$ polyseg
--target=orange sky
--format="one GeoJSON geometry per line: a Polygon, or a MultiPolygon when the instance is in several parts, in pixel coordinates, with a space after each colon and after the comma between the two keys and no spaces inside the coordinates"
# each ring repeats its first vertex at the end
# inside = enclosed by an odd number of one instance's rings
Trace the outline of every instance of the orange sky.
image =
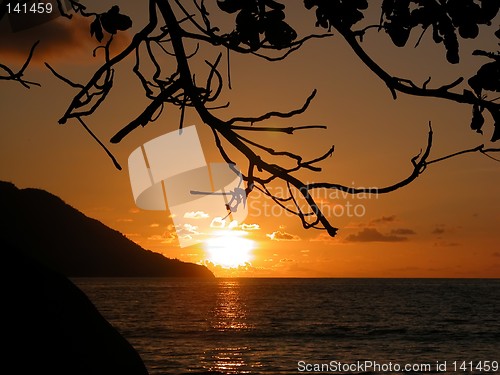
{"type": "MultiPolygon", "coordinates": [[[[332,213],[332,223],[341,229],[336,238],[327,238],[323,232],[302,229],[297,218],[289,216],[257,193],[249,197],[247,225],[258,224],[244,237],[255,242],[250,263],[239,269],[213,268],[218,276],[337,277],[500,277],[499,207],[500,164],[483,156],[471,154],[430,166],[424,174],[410,185],[393,193],[369,198],[343,197],[336,192],[320,193],[324,208],[332,213]]],[[[426,143],[428,121],[432,121],[435,138],[432,156],[437,157],[488,142],[492,132],[491,120],[487,119],[484,137],[469,130],[471,108],[437,99],[413,98],[402,95],[395,102],[386,87],[360,63],[339,36],[310,42],[283,62],[271,63],[252,56],[231,56],[232,89],[224,92],[219,104],[230,101],[231,107],[216,112],[223,119],[238,115],[255,116],[271,110],[290,110],[300,106],[314,88],[319,92],[308,112],[291,120],[272,120],[267,125],[286,124],[290,125],[324,124],[329,128],[287,135],[257,133],[254,139],[273,148],[298,152],[306,158],[314,158],[335,144],[335,154],[322,164],[323,172],[300,175],[306,181],[330,181],[355,186],[385,186],[404,178],[411,172],[410,160],[426,143]]],[[[167,212],[138,210],[134,204],[127,170],[117,171],[107,157],[75,121],[61,127],[57,122],[75,91],[53,77],[40,62],[36,62],[27,70],[26,77],[43,85],[27,90],[14,82],[0,82],[1,135],[0,140],[0,179],[13,182],[19,187],[39,187],[58,195],[74,207],[116,229],[144,247],[184,261],[203,262],[208,258],[205,245],[179,248],[171,238],[172,222],[167,212]]],[[[37,38],[42,39],[37,60],[47,61],[62,73],[76,80],[86,80],[99,63],[91,54],[92,41],[81,41],[82,29],[59,39],[53,28],[70,30],[72,25],[87,27],[81,20],[74,24],[59,19],[16,35],[10,34],[5,19],[0,25],[0,62],[20,67],[22,53],[37,38]],[[1,42],[15,38],[19,43],[1,42]]],[[[471,76],[485,60],[466,56],[475,48],[494,49],[496,41],[487,38],[463,45],[461,66],[452,66],[445,62],[443,46],[434,46],[427,34],[419,48],[392,49],[387,37],[374,31],[365,41],[366,48],[389,72],[421,82],[431,75],[436,86],[453,81],[458,75],[471,76]]],[[[107,140],[139,113],[146,104],[139,84],[131,72],[133,61],[127,59],[116,73],[115,86],[108,100],[88,122],[102,140],[107,140]]],[[[119,144],[109,146],[120,162],[126,168],[128,155],[144,142],[175,129],[179,120],[179,110],[168,107],[158,122],[139,129],[119,144]]],[[[209,131],[192,112],[188,112],[185,123],[197,125],[208,161],[221,161],[209,131]]],[[[288,21],[300,32],[316,32],[313,15],[304,16],[292,8],[288,21]]],[[[124,13],[134,14],[134,28],[140,28],[145,16],[134,1],[120,5],[124,13]]],[[[219,51],[204,48],[193,68],[201,75],[208,73],[202,59],[214,59],[219,51]]],[[[244,169],[245,161],[233,151],[234,160],[244,169]]],[[[130,36],[123,35],[120,43],[125,43],[130,36]]]]}

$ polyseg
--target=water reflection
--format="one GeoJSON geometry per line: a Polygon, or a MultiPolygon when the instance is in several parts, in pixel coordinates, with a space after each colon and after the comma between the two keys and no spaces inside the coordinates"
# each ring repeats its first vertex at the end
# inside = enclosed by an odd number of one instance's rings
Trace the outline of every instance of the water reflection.
{"type": "Polygon", "coordinates": [[[250,366],[246,358],[244,358],[250,356],[249,347],[219,347],[215,348],[211,348],[205,352],[205,361],[210,365],[206,366],[208,371],[217,373],[230,374],[242,374],[251,373],[252,367],[255,371],[255,367],[261,367],[259,366],[250,366]]]}
{"type": "Polygon", "coordinates": [[[254,358],[252,361],[252,349],[246,345],[244,334],[254,327],[249,322],[249,314],[242,288],[242,283],[238,280],[219,280],[217,287],[217,292],[215,302],[211,315],[211,329],[215,331],[213,346],[205,349],[203,359],[205,369],[211,372],[227,374],[243,374],[255,372],[256,368],[261,367],[261,363],[255,363],[254,358]],[[241,339],[241,346],[233,345],[241,339]],[[232,342],[231,346],[224,345],[227,342],[232,342]]]}
{"type": "Polygon", "coordinates": [[[220,331],[237,330],[244,330],[252,328],[249,324],[247,320],[248,315],[246,305],[241,294],[241,286],[239,280],[221,280],[219,282],[215,306],[212,317],[212,328],[220,331]]]}

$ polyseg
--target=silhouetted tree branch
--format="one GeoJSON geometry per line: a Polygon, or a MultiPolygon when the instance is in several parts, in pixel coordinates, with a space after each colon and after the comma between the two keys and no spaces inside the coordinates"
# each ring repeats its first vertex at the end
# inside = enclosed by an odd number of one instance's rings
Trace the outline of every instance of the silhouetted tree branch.
{"type": "MultiPolygon", "coordinates": [[[[260,122],[273,118],[290,119],[306,111],[317,93],[315,89],[300,108],[286,111],[273,111],[253,117],[240,116],[224,119],[214,114],[214,109],[226,108],[228,104],[209,106],[220,98],[224,85],[224,75],[220,72],[221,52],[214,61],[204,61],[210,70],[201,84],[194,78],[202,76],[192,70],[191,60],[198,58],[198,52],[202,47],[221,48],[227,53],[228,65],[227,82],[230,86],[229,58],[231,53],[251,54],[270,61],[281,61],[312,39],[330,38],[339,33],[363,63],[384,82],[396,100],[398,93],[443,99],[470,106],[472,110],[471,129],[482,133],[484,109],[490,113],[494,121],[493,141],[500,139],[500,104],[487,98],[486,92],[500,92],[500,58],[498,52],[477,51],[473,54],[489,59],[468,81],[458,76],[452,83],[430,88],[431,77],[420,85],[409,78],[393,76],[370,56],[362,46],[368,32],[374,29],[385,32],[397,47],[405,46],[412,30],[418,26],[422,29],[416,45],[420,44],[424,33],[432,29],[434,42],[445,46],[448,63],[458,64],[460,38],[476,38],[479,33],[479,25],[489,26],[500,9],[500,1],[483,0],[479,6],[472,0],[454,1],[382,0],[380,22],[356,30],[355,25],[365,17],[368,1],[304,0],[304,7],[316,11],[316,26],[326,29],[325,34],[313,34],[300,37],[286,21],[285,5],[275,0],[217,0],[218,11],[235,15],[235,26],[232,32],[221,32],[203,1],[148,0],[148,23],[135,34],[129,44],[111,58],[110,50],[114,35],[131,27],[133,21],[116,6],[103,13],[90,12],[82,3],[70,0],[74,12],[91,20],[90,35],[103,44],[93,54],[103,54],[104,61],[87,82],[79,83],[63,76],[51,66],[46,66],[56,77],[77,91],[58,123],[63,124],[75,118],[103,148],[118,169],[119,164],[108,149],[94,134],[82,119],[92,115],[107,98],[113,86],[114,69],[130,56],[134,59],[133,73],[142,86],[145,96],[150,102],[140,113],[111,138],[111,143],[118,143],[139,127],[143,127],[159,118],[166,104],[181,109],[180,126],[182,129],[185,110],[190,107],[212,131],[217,148],[225,162],[234,164],[227,147],[231,147],[246,158],[248,165],[243,176],[244,188],[235,188],[227,212],[235,210],[253,190],[259,190],[288,212],[295,214],[305,228],[324,229],[331,236],[335,236],[337,230],[314,199],[314,193],[319,189],[339,190],[353,195],[364,193],[386,194],[408,185],[421,175],[429,165],[467,153],[478,152],[489,157],[500,149],[480,146],[430,160],[434,132],[430,125],[425,149],[411,159],[412,168],[406,178],[381,188],[354,188],[331,182],[306,183],[298,177],[303,170],[321,172],[320,163],[334,154],[334,145],[314,159],[306,160],[298,154],[285,150],[278,150],[242,135],[258,132],[276,132],[289,134],[312,129],[325,129],[325,125],[260,126],[260,122]],[[288,195],[282,198],[272,193],[269,186],[273,181],[286,185],[288,195]],[[187,52],[187,44],[196,46],[193,51],[187,52]],[[173,60],[173,64],[164,64],[165,57],[173,60]],[[144,65],[152,66],[151,70],[143,69],[144,65]],[[466,82],[470,88],[462,88],[466,82]]],[[[27,62],[20,72],[22,76],[33,52],[33,48],[27,62]]]]}
{"type": "MultiPolygon", "coordinates": [[[[29,89],[31,85],[36,86],[40,86],[40,84],[35,82],[23,79],[24,73],[30,63],[34,53],[35,49],[39,43],[39,40],[33,44],[30,50],[27,58],[25,62],[20,69],[16,73],[12,69],[5,65],[0,63],[0,69],[4,71],[8,75],[0,75],[0,80],[10,80],[19,82],[20,84],[29,89]]],[[[2,18],[0,14],[0,20],[2,18]]]]}

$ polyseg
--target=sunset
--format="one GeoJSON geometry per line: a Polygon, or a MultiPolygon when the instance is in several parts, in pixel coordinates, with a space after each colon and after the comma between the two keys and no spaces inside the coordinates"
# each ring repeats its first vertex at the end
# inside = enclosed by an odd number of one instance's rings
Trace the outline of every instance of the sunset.
{"type": "MultiPolygon", "coordinates": [[[[497,373],[499,328],[500,226],[498,187],[500,183],[500,5],[490,0],[374,1],[307,0],[296,2],[267,0],[169,1],[29,1],[0,1],[0,68],[2,237],[10,257],[19,254],[61,276],[90,301],[105,326],[108,320],[119,335],[124,357],[131,350],[130,374],[205,373],[387,372],[405,374],[404,364],[416,366],[415,374],[430,372],[420,365],[432,363],[431,371],[447,373],[497,373]],[[488,362],[489,370],[451,367],[452,360],[488,362]],[[372,361],[371,366],[339,368],[332,360],[353,364],[362,359],[372,361]],[[401,365],[400,370],[373,366],[389,359],[401,365]],[[428,337],[437,348],[425,344],[428,337]]],[[[116,358],[103,352],[113,343],[89,344],[114,335],[104,328],[100,336],[76,339],[84,347],[95,347],[96,358],[116,358]]],[[[8,271],[42,279],[41,269],[30,263],[8,271]]],[[[37,308],[37,296],[26,300],[25,310],[37,308]]],[[[105,373],[125,373],[110,361],[105,373]]],[[[28,327],[25,335],[12,334],[20,342],[31,341],[28,327]]],[[[16,294],[36,292],[29,286],[16,294]]],[[[68,359],[60,368],[82,359],[68,359]]],[[[74,311],[87,311],[78,304],[74,311]]]]}
{"type": "Polygon", "coordinates": [[[211,234],[204,244],[209,261],[215,265],[227,268],[235,268],[249,264],[253,258],[252,251],[255,247],[255,241],[243,237],[248,233],[243,231],[229,230],[224,231],[217,231],[211,234]]]}

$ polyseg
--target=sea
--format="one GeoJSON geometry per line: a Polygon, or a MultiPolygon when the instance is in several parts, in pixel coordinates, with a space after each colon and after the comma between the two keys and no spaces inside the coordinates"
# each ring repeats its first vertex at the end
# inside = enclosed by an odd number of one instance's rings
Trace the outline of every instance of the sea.
{"type": "Polygon", "coordinates": [[[151,375],[176,374],[289,374],[312,373],[339,374],[500,374],[500,279],[354,279],[218,278],[209,280],[164,278],[79,278],[73,280],[87,295],[101,313],[138,351],[151,375]]]}

